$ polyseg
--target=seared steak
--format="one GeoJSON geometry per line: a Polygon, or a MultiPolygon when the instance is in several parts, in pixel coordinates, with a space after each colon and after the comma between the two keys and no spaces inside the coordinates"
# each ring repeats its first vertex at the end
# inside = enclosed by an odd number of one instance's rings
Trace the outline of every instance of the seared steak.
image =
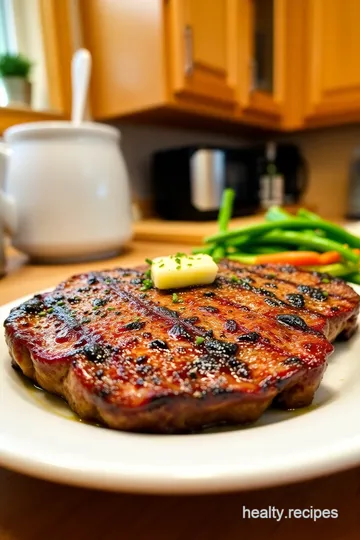
{"type": "Polygon", "coordinates": [[[5,322],[5,334],[14,366],[47,390],[63,396],[80,417],[100,422],[113,428],[136,431],[171,432],[192,431],[208,424],[254,422],[272,402],[286,408],[302,407],[310,404],[319,385],[333,346],[330,342],[338,336],[349,337],[356,328],[360,297],[343,281],[318,274],[300,271],[292,267],[266,266],[251,267],[224,261],[219,266],[219,273],[213,285],[173,291],[161,291],[150,288],[145,269],[118,269],[74,276],[51,292],[36,296],[11,311],[5,322]]]}

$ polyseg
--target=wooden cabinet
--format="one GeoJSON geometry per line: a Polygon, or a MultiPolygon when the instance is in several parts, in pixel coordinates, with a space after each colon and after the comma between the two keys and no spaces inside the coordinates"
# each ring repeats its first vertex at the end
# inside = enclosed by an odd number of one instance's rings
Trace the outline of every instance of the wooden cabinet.
{"type": "Polygon", "coordinates": [[[162,0],[79,0],[79,10],[84,45],[91,51],[93,63],[90,94],[92,115],[97,119],[105,119],[124,116],[155,109],[167,102],[167,90],[165,52],[165,36],[162,0]]]}
{"type": "Polygon", "coordinates": [[[188,95],[213,102],[217,106],[233,106],[236,100],[235,91],[235,70],[234,57],[232,50],[234,45],[235,27],[235,14],[236,0],[172,0],[167,3],[167,16],[169,43],[169,52],[168,63],[170,70],[170,85],[175,97],[188,95]]]}
{"type": "Polygon", "coordinates": [[[307,67],[306,76],[307,80],[305,118],[308,123],[319,124],[335,124],[342,121],[360,119],[360,0],[307,0],[306,32],[308,36],[307,67]]]}
{"type": "Polygon", "coordinates": [[[239,65],[240,73],[238,87],[240,98],[240,102],[245,111],[250,111],[261,117],[272,117],[277,120],[282,116],[284,104],[284,90],[286,50],[285,17],[286,0],[239,0],[238,21],[238,38],[236,46],[245,50],[239,52],[239,65]]]}
{"type": "Polygon", "coordinates": [[[84,45],[89,48],[93,56],[93,70],[91,94],[92,114],[97,119],[120,117],[161,118],[178,118],[185,113],[234,123],[255,124],[261,127],[289,130],[313,126],[360,120],[360,0],[78,0],[84,45]]]}
{"type": "Polygon", "coordinates": [[[233,122],[242,121],[261,125],[265,122],[266,127],[278,127],[282,112],[283,92],[284,18],[284,5],[288,0],[150,0],[122,0],[118,3],[111,0],[79,0],[85,47],[89,48],[93,56],[92,99],[92,108],[94,116],[99,119],[125,115],[154,114],[158,112],[181,111],[221,117],[233,122]]]}
{"type": "MultiPolygon", "coordinates": [[[[121,118],[172,122],[234,129],[239,123],[285,131],[360,121],[360,0],[78,0],[74,2],[59,2],[55,0],[39,0],[43,23],[42,31],[52,107],[65,116],[69,116],[71,99],[70,78],[70,63],[73,50],[82,44],[89,49],[94,60],[90,94],[92,116],[97,120],[121,118]]],[[[27,114],[16,111],[0,111],[0,130],[27,114]]]]}
{"type": "Polygon", "coordinates": [[[360,120],[360,0],[78,0],[84,43],[93,54],[92,111],[96,119],[120,117],[159,118],[192,118],[209,117],[233,124],[241,122],[286,131],[313,126],[360,120]]]}
{"type": "Polygon", "coordinates": [[[193,111],[198,108],[204,113],[230,115],[236,101],[235,88],[236,69],[233,52],[235,20],[234,11],[237,0],[122,0],[117,2],[112,0],[79,0],[84,45],[90,49],[93,57],[93,70],[91,94],[92,112],[97,119],[128,115],[147,115],[172,110],[193,111]]]}

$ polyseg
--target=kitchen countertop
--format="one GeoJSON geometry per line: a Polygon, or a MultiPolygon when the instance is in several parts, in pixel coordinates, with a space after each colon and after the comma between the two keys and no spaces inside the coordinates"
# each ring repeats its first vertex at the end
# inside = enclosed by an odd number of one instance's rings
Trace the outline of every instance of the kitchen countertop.
{"type": "MultiPolygon", "coordinates": [[[[323,536],[328,540],[358,540],[360,532],[360,468],[299,484],[245,493],[199,496],[157,496],[108,493],[59,485],[25,476],[0,468],[0,540],[62,540],[66,538],[80,540],[119,538],[123,540],[133,540],[144,537],[159,540],[211,540],[237,540],[241,538],[266,538],[270,540],[317,540],[323,536]],[[243,508],[259,510],[270,507],[278,509],[337,509],[339,514],[338,519],[319,519],[316,523],[310,519],[255,519],[243,518],[243,508]]],[[[73,273],[115,266],[124,266],[142,263],[145,257],[153,257],[187,249],[187,245],[134,241],[122,255],[114,259],[83,264],[43,266],[26,264],[26,258],[13,250],[9,250],[8,274],[0,282],[0,303],[8,302],[26,294],[52,286],[73,273]]],[[[6,404],[0,404],[1,415],[6,411],[6,404]]]]}
{"type": "MultiPolygon", "coordinates": [[[[136,240],[146,241],[169,242],[180,242],[191,245],[201,245],[202,241],[204,237],[218,232],[218,226],[217,221],[196,222],[194,221],[167,221],[156,218],[149,218],[134,223],[134,236],[136,240]]],[[[229,225],[229,228],[243,227],[257,223],[260,223],[263,219],[263,215],[258,215],[246,216],[232,219],[229,225]]]]}
{"type": "Polygon", "coordinates": [[[185,251],[189,249],[189,245],[179,244],[176,245],[172,244],[135,241],[125,248],[123,253],[115,258],[84,263],[53,265],[36,265],[26,264],[27,260],[26,256],[11,248],[7,249],[7,272],[5,277],[0,280],[0,305],[30,293],[53,286],[70,275],[91,270],[100,270],[117,266],[140,265],[145,263],[145,258],[164,255],[181,250],[185,251]]]}
{"type": "MultiPolygon", "coordinates": [[[[201,244],[205,236],[209,236],[219,231],[217,221],[168,221],[154,217],[141,220],[134,223],[134,240],[158,242],[179,242],[193,246],[201,244]]],[[[264,213],[254,214],[255,215],[233,218],[229,224],[229,229],[240,228],[259,223],[264,222],[264,213]]],[[[342,217],[337,216],[326,218],[346,227],[347,223],[342,217]]],[[[289,212],[296,211],[298,207],[288,207],[289,212]]],[[[313,211],[317,210],[313,208],[307,207],[313,211]]]]}

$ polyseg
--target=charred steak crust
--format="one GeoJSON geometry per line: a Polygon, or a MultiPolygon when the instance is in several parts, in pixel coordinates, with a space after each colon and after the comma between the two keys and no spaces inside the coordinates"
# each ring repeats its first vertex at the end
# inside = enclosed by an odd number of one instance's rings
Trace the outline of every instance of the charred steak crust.
{"type": "Polygon", "coordinates": [[[46,390],[63,396],[80,417],[97,421],[116,429],[155,432],[184,432],[219,423],[242,423],[255,421],[272,402],[287,409],[310,405],[334,347],[330,342],[338,336],[348,337],[356,330],[359,296],[341,280],[298,270],[292,267],[266,266],[249,267],[224,260],[219,264],[219,274],[213,285],[180,290],[174,299],[171,291],[160,291],[149,288],[145,268],[112,270],[77,275],[62,283],[51,292],[36,296],[12,310],[5,322],[5,333],[13,363],[46,390]]]}

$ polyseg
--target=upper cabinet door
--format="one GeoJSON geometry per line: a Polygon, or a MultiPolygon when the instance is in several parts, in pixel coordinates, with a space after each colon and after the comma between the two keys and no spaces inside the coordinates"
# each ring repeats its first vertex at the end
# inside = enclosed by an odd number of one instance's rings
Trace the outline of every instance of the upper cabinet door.
{"type": "Polygon", "coordinates": [[[239,78],[239,101],[244,108],[261,115],[280,116],[282,112],[284,88],[285,42],[285,8],[286,0],[239,0],[238,21],[238,35],[237,46],[239,50],[238,56],[239,70],[242,74],[239,78]]]}
{"type": "Polygon", "coordinates": [[[307,15],[309,43],[308,58],[308,77],[306,119],[329,117],[333,119],[337,115],[345,115],[360,112],[360,14],[360,0],[307,0],[307,15]]]}
{"type": "Polygon", "coordinates": [[[226,106],[235,104],[235,57],[233,53],[236,23],[235,17],[236,7],[236,0],[168,0],[167,6],[170,37],[170,46],[167,50],[169,56],[168,63],[170,68],[171,90],[176,95],[202,98],[204,100],[226,106]]]}

